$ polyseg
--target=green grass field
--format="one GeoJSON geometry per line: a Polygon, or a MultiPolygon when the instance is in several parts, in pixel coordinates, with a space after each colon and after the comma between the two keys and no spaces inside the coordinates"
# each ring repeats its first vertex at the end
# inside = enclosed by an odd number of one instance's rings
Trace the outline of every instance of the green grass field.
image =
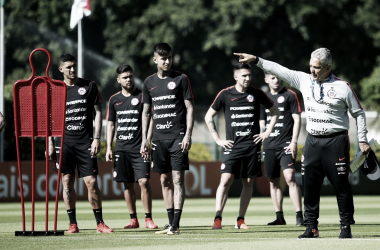
{"type": "MultiPolygon", "coordinates": [[[[240,199],[230,198],[227,203],[223,216],[223,230],[211,230],[214,214],[215,199],[186,199],[181,224],[181,234],[176,236],[162,235],[155,235],[153,230],[144,229],[144,214],[141,201],[137,201],[138,214],[142,228],[126,230],[122,228],[130,221],[124,200],[107,201],[103,202],[104,221],[116,231],[112,234],[96,234],[96,225],[92,211],[88,202],[77,202],[77,217],[80,233],[65,236],[15,237],[13,232],[22,230],[21,215],[21,205],[17,203],[1,203],[0,208],[0,249],[126,249],[225,249],[306,249],[380,249],[380,196],[354,196],[356,225],[352,226],[353,239],[338,240],[339,232],[339,217],[335,197],[322,197],[319,231],[321,239],[297,239],[298,235],[304,231],[304,227],[296,227],[294,209],[288,197],[284,199],[284,212],[287,226],[266,226],[267,223],[275,219],[272,203],[269,197],[261,198],[253,197],[245,219],[251,230],[240,230],[234,229],[240,199]]],[[[166,211],[162,200],[153,200],[153,219],[160,229],[167,222],[166,211]]],[[[36,204],[36,219],[35,230],[44,231],[44,203],[40,202],[36,204]]],[[[63,201],[59,202],[58,230],[68,230],[68,220],[63,201]]],[[[28,225],[25,230],[30,230],[30,203],[26,203],[28,225]]],[[[49,230],[53,229],[53,211],[50,215],[49,230]]],[[[54,212],[54,204],[52,203],[48,205],[54,212]]]]}

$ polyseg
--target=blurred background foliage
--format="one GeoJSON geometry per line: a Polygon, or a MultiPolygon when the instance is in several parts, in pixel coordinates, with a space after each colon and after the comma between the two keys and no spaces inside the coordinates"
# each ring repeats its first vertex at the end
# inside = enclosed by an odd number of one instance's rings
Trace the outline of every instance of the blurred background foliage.
{"type": "MultiPolygon", "coordinates": [[[[168,42],[173,48],[173,67],[187,74],[191,80],[197,110],[206,110],[219,90],[234,84],[232,73],[232,66],[238,59],[231,54],[235,52],[248,52],[279,63],[292,69],[309,72],[308,65],[311,51],[320,47],[328,47],[333,53],[333,73],[344,79],[350,83],[367,109],[376,111],[380,110],[380,8],[379,0],[337,0],[333,1],[321,0],[310,1],[304,0],[229,0],[224,1],[212,0],[91,0],[92,14],[82,20],[84,51],[84,78],[92,79],[97,82],[105,103],[111,95],[119,90],[115,70],[120,63],[130,63],[135,71],[135,75],[142,80],[157,71],[152,61],[152,46],[159,42],[168,42]]],[[[51,52],[53,61],[49,73],[54,79],[63,79],[57,68],[58,57],[63,53],[77,54],[77,26],[73,30],[69,28],[71,8],[74,0],[7,0],[4,7],[5,13],[5,98],[6,118],[8,122],[5,134],[5,160],[15,160],[12,97],[12,86],[16,80],[29,78],[31,72],[27,57],[33,49],[40,47],[46,48],[51,52]]],[[[37,55],[32,59],[36,67],[36,75],[44,75],[47,60],[45,55],[37,55]]],[[[253,85],[258,86],[264,85],[262,72],[254,67],[253,72],[253,85]]],[[[196,112],[196,120],[203,121],[202,112],[196,112]]]]}

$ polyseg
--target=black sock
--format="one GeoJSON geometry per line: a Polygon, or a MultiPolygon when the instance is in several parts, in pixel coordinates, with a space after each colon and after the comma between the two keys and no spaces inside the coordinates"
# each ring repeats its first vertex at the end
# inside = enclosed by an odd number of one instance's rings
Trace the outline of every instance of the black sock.
{"type": "Polygon", "coordinates": [[[296,218],[303,218],[302,213],[302,211],[297,211],[296,214],[296,218]]]}
{"type": "Polygon", "coordinates": [[[132,213],[134,214],[130,214],[130,218],[133,219],[137,219],[137,213],[132,213]]]}
{"type": "Polygon", "coordinates": [[[74,208],[75,209],[71,209],[67,210],[67,213],[69,218],[70,224],[77,224],[76,217],[76,209],[74,208]]]}
{"type": "Polygon", "coordinates": [[[152,213],[145,213],[145,218],[152,218],[152,213]]]}
{"type": "Polygon", "coordinates": [[[284,221],[283,212],[281,211],[277,211],[276,214],[277,220],[279,220],[284,221]]]}
{"type": "Polygon", "coordinates": [[[98,208],[100,209],[93,209],[93,213],[94,213],[97,225],[99,225],[102,221],[103,223],[102,212],[102,208],[98,208]]]}
{"type": "Polygon", "coordinates": [[[239,221],[241,219],[245,220],[244,219],[244,217],[237,217],[237,221],[239,221]]]}
{"type": "Polygon", "coordinates": [[[177,227],[178,228],[179,228],[179,224],[182,212],[182,209],[174,209],[174,218],[172,224],[172,225],[177,227]]]}
{"type": "Polygon", "coordinates": [[[214,222],[218,217],[221,221],[222,220],[222,216],[215,216],[214,222]]]}
{"type": "Polygon", "coordinates": [[[169,208],[171,209],[167,209],[167,213],[169,221],[169,224],[172,225],[173,225],[174,213],[174,208],[169,208]]]}

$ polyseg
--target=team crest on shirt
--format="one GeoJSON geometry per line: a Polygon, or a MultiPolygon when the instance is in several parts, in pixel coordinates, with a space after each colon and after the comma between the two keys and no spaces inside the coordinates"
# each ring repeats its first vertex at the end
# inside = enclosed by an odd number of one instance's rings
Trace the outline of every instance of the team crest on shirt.
{"type": "Polygon", "coordinates": [[[280,96],[279,98],[278,96],[277,102],[279,103],[283,103],[285,100],[286,99],[282,96],[280,96]]]}
{"type": "Polygon", "coordinates": [[[335,90],[333,88],[332,86],[330,90],[328,90],[327,95],[328,97],[332,98],[336,97],[336,93],[337,94],[335,90]]]}
{"type": "Polygon", "coordinates": [[[137,106],[135,105],[139,104],[139,99],[138,98],[134,98],[131,100],[131,104],[134,106],[137,106]]]}
{"type": "Polygon", "coordinates": [[[78,90],[78,94],[81,95],[87,94],[85,93],[87,92],[86,89],[84,87],[80,87],[78,90]]]}
{"type": "Polygon", "coordinates": [[[115,171],[113,171],[113,178],[116,178],[117,176],[117,172],[115,171]]]}
{"type": "Polygon", "coordinates": [[[248,102],[253,102],[255,100],[253,95],[248,95],[246,99],[247,99],[248,102]]]}
{"type": "Polygon", "coordinates": [[[225,168],[225,164],[223,164],[225,163],[221,164],[221,170],[224,170],[225,168]]]}
{"type": "Polygon", "coordinates": [[[168,89],[172,90],[176,87],[176,83],[172,81],[168,83],[167,86],[168,89]]]}

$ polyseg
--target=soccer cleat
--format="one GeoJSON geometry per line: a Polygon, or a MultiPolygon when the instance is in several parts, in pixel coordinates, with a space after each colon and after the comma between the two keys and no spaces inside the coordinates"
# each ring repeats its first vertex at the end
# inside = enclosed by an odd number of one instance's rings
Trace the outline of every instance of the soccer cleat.
{"type": "Polygon", "coordinates": [[[179,227],[178,229],[176,226],[172,226],[171,226],[169,231],[168,229],[167,235],[179,235],[180,233],[179,227]]]}
{"type": "Polygon", "coordinates": [[[155,234],[167,234],[170,229],[172,226],[168,224],[166,224],[162,230],[155,232],[155,234]]]}
{"type": "Polygon", "coordinates": [[[284,220],[279,220],[278,219],[274,220],[274,221],[267,224],[268,225],[286,225],[286,221],[284,220]]]}
{"type": "Polygon", "coordinates": [[[304,233],[298,236],[298,238],[319,238],[319,232],[317,228],[313,228],[307,227],[304,233]]]}
{"type": "Polygon", "coordinates": [[[73,233],[79,233],[79,229],[77,225],[78,224],[73,223],[75,224],[69,224],[69,229],[65,232],[70,234],[73,233]]]}
{"type": "Polygon", "coordinates": [[[221,222],[222,222],[220,218],[216,218],[214,221],[214,223],[212,229],[222,229],[222,227],[221,222]]]}
{"type": "Polygon", "coordinates": [[[350,225],[341,225],[340,228],[340,233],[339,238],[341,239],[352,238],[351,230],[350,225]]]}
{"type": "Polygon", "coordinates": [[[152,218],[145,218],[145,224],[146,228],[153,229],[155,229],[159,227],[153,222],[152,218]]]}
{"type": "Polygon", "coordinates": [[[101,221],[97,226],[97,233],[110,233],[115,232],[110,228],[105,224],[105,223],[101,221]]]}
{"type": "Polygon", "coordinates": [[[124,229],[128,229],[139,228],[139,223],[137,219],[138,218],[134,218],[132,219],[131,219],[129,224],[128,225],[124,227],[124,229]]]}
{"type": "Polygon", "coordinates": [[[304,226],[304,222],[303,218],[296,218],[296,226],[304,226]]]}
{"type": "Polygon", "coordinates": [[[235,227],[235,229],[250,229],[250,227],[245,224],[244,219],[240,219],[236,222],[235,227]]]}

